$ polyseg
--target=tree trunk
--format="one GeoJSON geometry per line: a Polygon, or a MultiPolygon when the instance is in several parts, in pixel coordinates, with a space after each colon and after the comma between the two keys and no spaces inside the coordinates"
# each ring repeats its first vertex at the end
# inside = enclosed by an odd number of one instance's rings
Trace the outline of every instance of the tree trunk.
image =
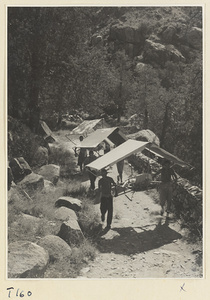
{"type": "Polygon", "coordinates": [[[38,106],[38,102],[40,87],[40,80],[42,72],[42,65],[40,59],[41,49],[42,44],[39,31],[40,29],[39,27],[40,9],[36,8],[35,13],[34,19],[35,17],[33,32],[34,33],[31,38],[30,50],[31,50],[30,62],[31,70],[30,82],[29,95],[29,105],[28,103],[29,111],[29,125],[32,131],[36,133],[39,120],[40,111],[38,106]]]}
{"type": "Polygon", "coordinates": [[[162,131],[160,141],[160,147],[164,147],[165,143],[165,138],[169,121],[168,119],[169,103],[169,102],[166,104],[164,116],[163,123],[162,131]]]}
{"type": "Polygon", "coordinates": [[[148,119],[149,121],[148,115],[148,111],[146,107],[144,113],[144,118],[143,129],[148,129],[148,119]]]}
{"type": "Polygon", "coordinates": [[[122,107],[123,106],[122,99],[122,71],[123,65],[122,67],[122,63],[121,61],[120,75],[120,79],[119,94],[119,99],[117,111],[117,123],[119,124],[121,120],[122,110],[123,110],[122,107]]]}

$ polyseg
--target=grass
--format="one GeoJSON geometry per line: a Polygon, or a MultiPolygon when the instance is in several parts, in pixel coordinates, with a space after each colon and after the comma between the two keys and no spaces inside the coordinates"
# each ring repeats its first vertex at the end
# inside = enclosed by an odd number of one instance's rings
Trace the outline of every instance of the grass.
{"type": "Polygon", "coordinates": [[[57,234],[60,226],[60,221],[56,220],[54,216],[55,210],[54,204],[57,199],[62,195],[62,190],[58,189],[57,188],[56,192],[49,193],[45,194],[45,193],[38,191],[35,195],[34,193],[33,201],[25,201],[20,198],[19,201],[15,201],[15,202],[8,205],[8,243],[13,242],[19,240],[28,240],[33,242],[37,241],[37,237],[43,237],[49,234],[57,234]],[[35,224],[27,221],[22,217],[22,214],[25,214],[33,216],[37,218],[37,222],[35,224]]]}
{"type": "Polygon", "coordinates": [[[74,247],[72,248],[72,252],[69,260],[63,260],[55,261],[54,263],[50,263],[47,270],[45,274],[45,278],[75,278],[79,276],[82,268],[86,266],[87,266],[88,262],[93,260],[96,256],[96,250],[94,246],[91,242],[86,239],[80,246],[81,247],[74,247]]]}
{"type": "Polygon", "coordinates": [[[71,196],[77,198],[85,198],[87,195],[88,191],[88,187],[85,186],[81,184],[81,182],[74,180],[72,180],[72,181],[68,183],[65,190],[63,194],[65,196],[71,196]]]}

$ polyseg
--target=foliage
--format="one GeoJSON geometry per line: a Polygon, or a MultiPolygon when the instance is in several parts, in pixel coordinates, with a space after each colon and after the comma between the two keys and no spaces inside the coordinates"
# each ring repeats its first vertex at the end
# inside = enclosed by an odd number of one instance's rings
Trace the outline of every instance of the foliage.
{"type": "Polygon", "coordinates": [[[31,131],[28,126],[27,126],[20,121],[9,116],[8,121],[8,160],[15,157],[24,157],[25,160],[30,164],[33,158],[33,155],[35,151],[42,142],[42,138],[37,136],[31,132],[31,131]]]}

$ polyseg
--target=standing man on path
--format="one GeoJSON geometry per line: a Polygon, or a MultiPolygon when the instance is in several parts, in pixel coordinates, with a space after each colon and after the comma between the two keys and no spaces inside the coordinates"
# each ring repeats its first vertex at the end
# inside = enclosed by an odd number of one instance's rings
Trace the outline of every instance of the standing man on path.
{"type": "MultiPolygon", "coordinates": [[[[81,173],[83,170],[83,165],[85,160],[87,156],[87,152],[85,148],[80,148],[79,153],[78,155],[77,151],[77,147],[78,149],[79,147],[80,146],[75,147],[74,152],[75,150],[75,156],[78,156],[78,165],[80,168],[81,173]]],[[[83,136],[80,136],[79,138],[80,144],[83,140],[83,136]]]]}
{"type": "MultiPolygon", "coordinates": [[[[97,175],[96,171],[92,170],[89,169],[91,168],[85,167],[87,170],[90,182],[90,190],[94,191],[95,189],[95,182],[97,175]]],[[[89,156],[85,159],[84,163],[84,167],[85,166],[97,159],[97,158],[94,154],[93,150],[90,150],[89,152],[89,156]]]]}
{"type": "Polygon", "coordinates": [[[170,166],[170,161],[164,159],[162,167],[154,176],[155,177],[159,174],[161,174],[161,183],[159,189],[160,196],[161,214],[162,216],[164,213],[164,209],[166,203],[167,218],[168,216],[169,218],[170,207],[171,209],[172,191],[172,179],[173,179],[177,180],[177,176],[174,171],[170,166]]]}
{"type": "Polygon", "coordinates": [[[111,192],[112,186],[115,186],[115,195],[116,193],[116,184],[113,179],[113,178],[107,176],[107,171],[106,169],[102,169],[101,173],[102,177],[99,181],[98,184],[98,186],[100,194],[100,198],[101,206],[100,204],[101,215],[101,219],[103,223],[105,220],[105,216],[106,212],[108,212],[107,217],[107,225],[106,229],[110,230],[113,216],[113,197],[111,192]]]}

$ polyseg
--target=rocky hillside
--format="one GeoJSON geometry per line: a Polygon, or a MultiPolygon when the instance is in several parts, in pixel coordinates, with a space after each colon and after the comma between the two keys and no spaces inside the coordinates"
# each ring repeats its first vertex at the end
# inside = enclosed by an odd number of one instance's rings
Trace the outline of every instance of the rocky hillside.
{"type": "Polygon", "coordinates": [[[193,12],[192,8],[182,7],[121,7],[117,8],[100,8],[97,12],[97,25],[91,41],[93,45],[106,45],[109,51],[115,51],[119,49],[124,49],[130,58],[136,58],[141,62],[163,66],[168,61],[176,62],[181,61],[187,62],[191,59],[196,56],[196,50],[201,50],[202,46],[202,29],[201,8],[197,8],[193,12]]]}

